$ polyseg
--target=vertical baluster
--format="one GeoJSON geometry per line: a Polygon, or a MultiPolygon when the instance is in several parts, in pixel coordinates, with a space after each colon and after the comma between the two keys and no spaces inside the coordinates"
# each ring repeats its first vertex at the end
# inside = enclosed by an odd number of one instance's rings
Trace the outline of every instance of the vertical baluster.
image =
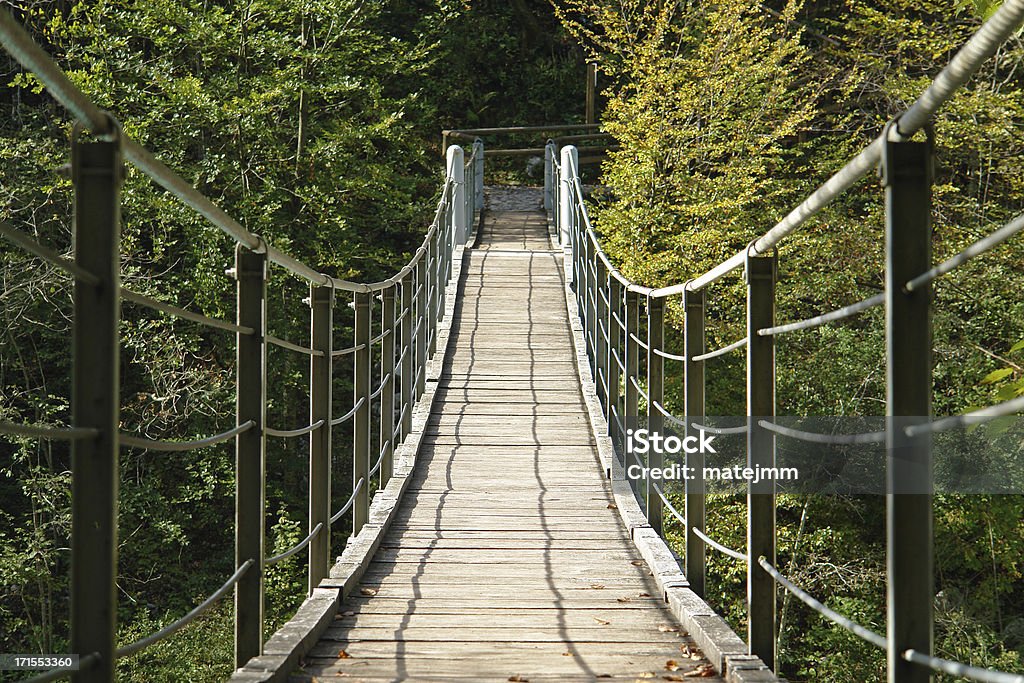
{"type": "Polygon", "coordinates": [[[331,424],[332,414],[332,349],[334,292],[333,288],[313,285],[310,289],[311,321],[311,348],[323,354],[310,356],[310,424],[322,420],[324,424],[309,434],[309,534],[320,523],[321,530],[308,546],[308,590],[310,594],[327,575],[330,565],[331,472],[332,434],[331,424]]]}
{"type": "Polygon", "coordinates": [[[84,656],[97,652],[101,661],[75,674],[74,681],[96,682],[113,680],[117,624],[117,577],[119,458],[117,437],[119,420],[120,222],[120,190],[124,172],[119,141],[81,144],[75,139],[72,148],[72,172],[75,189],[74,204],[74,228],[75,264],[100,280],[95,286],[75,279],[74,302],[72,417],[74,427],[96,429],[99,436],[72,442],[71,650],[84,656]]]}
{"type": "MultiPolygon", "coordinates": [[[[756,330],[774,325],[774,300],[776,261],[775,257],[753,257],[748,255],[746,263],[747,297],[747,397],[748,402],[747,467],[775,467],[775,434],[757,425],[758,419],[771,419],[775,413],[775,365],[773,336],[759,336],[756,330]]],[[[774,581],[757,563],[760,556],[775,564],[775,484],[773,478],[748,484],[748,506],[747,541],[749,554],[747,587],[748,599],[748,642],[751,654],[758,656],[775,671],[776,625],[776,589],[774,581]]]]}
{"type": "MultiPolygon", "coordinates": [[[[697,431],[691,423],[703,419],[705,411],[705,383],[703,362],[691,360],[705,352],[705,290],[691,291],[687,289],[683,294],[684,318],[684,409],[688,436],[697,436],[697,431]]],[[[703,597],[705,592],[705,543],[693,530],[705,532],[705,494],[703,477],[704,455],[700,451],[686,454],[686,468],[691,475],[685,482],[685,516],[687,523],[685,538],[685,573],[692,589],[696,594],[703,597]]]]}
{"type": "Polygon", "coordinates": [[[561,175],[559,187],[560,195],[560,209],[561,213],[559,243],[563,247],[570,244],[570,231],[574,226],[575,205],[573,201],[574,190],[573,185],[576,170],[578,166],[578,152],[574,146],[569,145],[562,148],[561,153],[561,175]]]}
{"type": "MultiPolygon", "coordinates": [[[[648,427],[652,432],[663,433],[664,420],[657,407],[664,404],[664,359],[653,351],[664,349],[664,299],[647,297],[647,338],[648,350],[647,355],[648,427]]],[[[663,523],[663,505],[660,497],[651,485],[652,478],[648,478],[646,515],[650,526],[661,535],[663,523]]],[[[649,456],[649,464],[652,469],[663,467],[663,454],[652,452],[649,456]]],[[[660,488],[666,491],[663,483],[660,488]]]]}
{"type": "Polygon", "coordinates": [[[416,330],[415,339],[416,345],[415,394],[415,400],[419,399],[425,391],[426,367],[427,354],[426,349],[427,325],[427,293],[429,250],[429,246],[427,252],[423,254],[416,267],[417,281],[416,291],[414,295],[414,300],[416,315],[416,330]]]}
{"type": "Polygon", "coordinates": [[[607,294],[607,284],[608,276],[607,269],[603,261],[597,260],[596,264],[597,275],[595,279],[595,317],[593,323],[593,327],[595,335],[595,383],[598,397],[603,406],[607,407],[609,390],[608,385],[607,350],[608,346],[605,336],[609,332],[609,328],[605,327],[605,332],[602,332],[602,324],[607,318],[607,312],[608,308],[602,296],[607,294]]]}
{"type": "MultiPolygon", "coordinates": [[[[625,328],[623,337],[625,361],[624,384],[624,394],[625,398],[622,418],[625,428],[636,428],[638,411],[639,397],[636,386],[631,379],[639,376],[638,370],[639,358],[638,347],[631,337],[631,333],[635,335],[639,329],[639,298],[637,293],[627,289],[625,295],[625,328]]],[[[637,481],[629,480],[635,494],[640,498],[640,493],[637,481]]],[[[625,467],[629,467],[632,463],[624,452],[623,462],[625,467]]],[[[634,455],[635,464],[643,465],[638,455],[634,455]]]]}
{"type": "MultiPolygon", "coordinates": [[[[484,205],[484,190],[485,152],[484,143],[479,137],[474,141],[473,148],[473,153],[475,157],[474,176],[474,206],[477,212],[482,212],[484,205]]],[[[470,233],[475,233],[475,227],[476,223],[475,214],[470,216],[470,224],[468,226],[470,233]]]]}
{"type": "Polygon", "coordinates": [[[371,379],[371,320],[370,316],[371,294],[364,292],[359,292],[354,295],[355,311],[355,337],[354,342],[358,350],[354,354],[354,404],[360,404],[353,417],[353,487],[363,482],[353,504],[353,535],[358,534],[368,520],[370,482],[368,474],[372,463],[370,449],[371,402],[369,398],[371,379]]]}
{"type": "Polygon", "coordinates": [[[544,208],[549,220],[552,220],[555,208],[554,199],[555,190],[554,189],[555,176],[554,171],[554,164],[555,146],[552,140],[548,139],[545,146],[544,173],[544,208]]]}
{"type": "Polygon", "coordinates": [[[415,275],[415,269],[411,269],[403,278],[401,285],[401,298],[404,316],[401,321],[402,341],[401,388],[401,407],[402,411],[401,426],[402,442],[411,433],[413,402],[415,364],[413,331],[416,323],[416,313],[414,301],[415,275]]]}
{"type": "Polygon", "coordinates": [[[613,444],[621,448],[623,436],[618,428],[617,419],[621,418],[620,410],[621,394],[620,386],[621,376],[619,363],[623,357],[621,330],[615,317],[621,319],[624,314],[622,308],[622,285],[616,278],[612,277],[609,282],[609,304],[606,322],[609,333],[608,358],[607,362],[608,370],[608,398],[605,408],[605,415],[608,425],[608,432],[613,444]]]}
{"type": "MultiPolygon", "coordinates": [[[[428,241],[428,256],[426,274],[426,294],[425,298],[426,306],[426,343],[428,358],[433,356],[436,350],[437,304],[437,263],[438,255],[436,242],[440,232],[440,227],[433,238],[428,241]]],[[[453,207],[453,210],[457,212],[457,207],[453,207]]]]}
{"type": "Polygon", "coordinates": [[[380,418],[381,426],[380,439],[382,454],[380,473],[380,489],[384,488],[392,476],[393,464],[395,420],[394,407],[394,380],[396,372],[395,361],[395,337],[397,333],[395,318],[395,294],[397,286],[390,286],[382,291],[382,334],[387,333],[382,341],[381,356],[382,360],[381,367],[382,387],[380,399],[380,418]]]}
{"type": "Polygon", "coordinates": [[[266,282],[267,258],[265,253],[256,253],[240,246],[236,248],[237,316],[238,325],[253,328],[254,334],[237,336],[237,382],[236,415],[237,425],[253,420],[255,427],[236,437],[236,540],[235,559],[236,567],[250,559],[254,563],[238,582],[235,589],[235,662],[237,668],[262,652],[263,634],[263,581],[265,502],[265,437],[264,433],[266,397],[266,282]]]}
{"type": "Polygon", "coordinates": [[[903,660],[902,655],[908,649],[931,655],[933,648],[933,611],[934,589],[933,548],[932,467],[931,435],[907,436],[902,428],[931,419],[932,362],[931,353],[930,285],[905,293],[904,284],[931,267],[931,203],[932,159],[930,142],[885,142],[882,167],[886,206],[886,320],[887,342],[887,412],[888,490],[887,501],[888,683],[924,683],[933,679],[929,670],[903,660]]]}

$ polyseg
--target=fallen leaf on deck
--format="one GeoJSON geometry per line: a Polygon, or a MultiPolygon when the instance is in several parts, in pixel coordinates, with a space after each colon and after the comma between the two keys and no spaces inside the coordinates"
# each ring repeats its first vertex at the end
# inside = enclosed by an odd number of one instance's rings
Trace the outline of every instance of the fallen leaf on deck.
{"type": "Polygon", "coordinates": [[[665,664],[665,670],[672,672],[676,671],[680,668],[677,661],[672,659],[668,659],[665,664]]]}
{"type": "Polygon", "coordinates": [[[607,509],[618,509],[616,504],[614,503],[610,503],[607,505],[607,509]]]}
{"type": "Polygon", "coordinates": [[[595,589],[603,589],[606,587],[602,584],[598,584],[596,583],[590,585],[590,588],[595,589]]]}
{"type": "Polygon", "coordinates": [[[714,677],[716,673],[713,667],[709,664],[704,664],[691,671],[682,675],[687,678],[706,677],[714,677]]]}
{"type": "Polygon", "coordinates": [[[562,656],[570,657],[574,656],[572,652],[567,651],[562,653],[562,656]]]}
{"type": "Polygon", "coordinates": [[[659,632],[678,632],[679,629],[677,627],[670,625],[659,625],[659,632]]]}
{"type": "Polygon", "coordinates": [[[506,679],[513,683],[528,683],[529,679],[518,675],[514,675],[506,679]]]}
{"type": "Polygon", "coordinates": [[[360,590],[361,595],[366,596],[375,596],[378,592],[378,590],[374,588],[363,587],[360,590]]]}
{"type": "Polygon", "coordinates": [[[677,682],[684,681],[683,676],[675,674],[667,674],[662,676],[663,680],[677,682]]]}
{"type": "Polygon", "coordinates": [[[654,678],[658,675],[653,671],[647,671],[639,674],[637,678],[645,679],[649,679],[654,678]]]}
{"type": "Polygon", "coordinates": [[[638,597],[644,598],[648,598],[652,596],[650,594],[645,592],[642,592],[638,594],[638,597]]]}
{"type": "Polygon", "coordinates": [[[348,659],[352,656],[348,654],[346,650],[342,649],[338,652],[337,658],[342,659],[348,659]]]}
{"type": "Polygon", "coordinates": [[[617,598],[617,602],[622,603],[627,603],[631,601],[631,598],[627,597],[619,597],[621,598],[617,598]]]}
{"type": "Polygon", "coordinates": [[[646,563],[642,560],[634,560],[630,563],[634,566],[635,566],[639,567],[644,565],[646,563]]]}
{"type": "Polygon", "coordinates": [[[593,617],[593,618],[598,624],[603,625],[610,625],[611,623],[610,621],[598,618],[599,617],[593,617]]]}

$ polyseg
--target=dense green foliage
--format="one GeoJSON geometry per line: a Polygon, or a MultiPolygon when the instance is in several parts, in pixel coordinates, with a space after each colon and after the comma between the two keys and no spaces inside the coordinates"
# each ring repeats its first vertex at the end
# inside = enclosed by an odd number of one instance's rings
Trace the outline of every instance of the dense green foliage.
{"type": "MultiPolygon", "coordinates": [[[[118,118],[125,130],[249,229],[320,270],[349,279],[375,280],[389,275],[408,259],[433,213],[440,171],[440,129],[447,127],[569,120],[581,117],[582,56],[542,1],[464,3],[457,0],[251,0],[244,2],[102,0],[98,2],[39,0],[15,4],[15,14],[87,94],[118,118]],[[576,81],[563,98],[546,97],[546,83],[576,81]]],[[[122,451],[119,578],[120,644],[130,643],[181,616],[215,590],[233,570],[234,452],[228,445],[180,455],[122,451]]],[[[67,445],[6,437],[0,442],[0,646],[2,652],[66,652],[70,465],[67,445]]],[[[122,330],[122,431],[156,439],[190,439],[221,432],[234,420],[233,336],[124,304],[122,330]]],[[[5,243],[1,247],[0,420],[36,424],[67,424],[69,385],[70,282],[63,274],[5,243]]],[[[123,189],[122,268],[125,287],[217,317],[233,319],[233,242],[133,169],[123,189]]],[[[61,251],[69,252],[71,186],[57,171],[67,161],[70,118],[12,58],[0,56],[0,219],[61,251]]],[[[229,600],[184,632],[120,664],[122,681],[222,681],[231,667],[231,606],[229,600]]],[[[305,536],[306,492],[305,439],[268,442],[267,552],[280,552],[305,536]]],[[[270,351],[268,424],[286,429],[306,423],[308,360],[275,348],[270,351]]],[[[272,267],[269,290],[270,332],[300,342],[309,334],[305,284],[272,267]]],[[[301,553],[268,572],[267,630],[288,617],[305,593],[305,562],[301,553]]],[[[335,494],[338,507],[347,497],[351,480],[347,433],[335,431],[335,494]]],[[[350,340],[350,314],[343,298],[336,309],[337,347],[350,340]]],[[[335,388],[338,411],[351,404],[350,379],[342,374],[335,388]]],[[[343,548],[345,520],[336,526],[335,551],[343,548]]]]}
{"type": "MultiPolygon", "coordinates": [[[[736,0],[711,3],[563,0],[559,14],[601,64],[609,103],[602,122],[622,146],[602,168],[607,191],[595,198],[594,215],[607,247],[629,276],[651,287],[680,282],[700,274],[765,232],[876,135],[886,121],[910,103],[993,8],[990,3],[961,3],[953,10],[945,3],[892,0],[793,1],[782,5],[736,0]]],[[[937,653],[952,658],[1021,672],[1024,596],[1020,559],[1024,544],[1021,497],[942,497],[936,501],[937,653]]],[[[1024,177],[1018,171],[1024,144],[1024,77],[1018,68],[1024,49],[1014,38],[935,119],[936,160],[933,258],[945,259],[1017,213],[1024,204],[1024,177]]],[[[936,286],[934,412],[941,416],[1022,394],[1021,345],[1013,346],[1024,334],[1024,244],[1018,239],[952,273],[936,286]]],[[[840,611],[870,627],[885,632],[884,500],[821,497],[779,501],[780,558],[782,570],[840,611]]],[[[875,178],[867,178],[779,247],[778,321],[799,320],[871,296],[882,285],[882,193],[875,178]]],[[[876,310],[843,323],[782,337],[778,345],[779,415],[880,415],[885,408],[885,361],[881,312],[876,310]]],[[[882,653],[819,618],[787,595],[782,597],[780,669],[794,681],[866,681],[885,677],[882,653]]],[[[716,349],[744,335],[743,284],[734,276],[709,288],[708,345],[716,349]]],[[[743,415],[743,355],[735,353],[708,366],[708,415],[743,415]]],[[[743,631],[744,577],[732,561],[712,553],[711,600],[743,631]]],[[[709,506],[709,528],[730,546],[744,547],[744,502],[723,500],[709,506]]],[[[669,344],[680,350],[681,312],[674,301],[669,344]]],[[[680,386],[668,386],[674,408],[681,413],[680,386]]]]}
{"type": "MultiPolygon", "coordinates": [[[[579,121],[582,110],[582,53],[565,34],[568,30],[601,66],[605,126],[621,148],[607,161],[594,213],[610,251],[630,276],[648,285],[675,283],[700,273],[760,235],[855,153],[922,89],[994,5],[876,0],[773,3],[556,0],[557,19],[545,0],[260,0],[213,2],[205,0],[39,0],[15,3],[17,16],[87,93],[115,114],[128,132],[251,229],[310,264],[343,278],[374,279],[394,272],[418,242],[436,197],[441,128],[579,121]]],[[[232,565],[233,452],[226,446],[179,456],[123,452],[119,591],[122,643],[132,642],[180,616],[220,585],[232,565]]],[[[936,504],[938,654],[976,664],[1020,671],[1024,640],[1024,503],[1017,497],[942,497],[936,504]]],[[[66,649],[70,461],[65,445],[4,437],[0,451],[0,652],[59,652],[66,649]]],[[[1024,201],[1024,74],[1018,68],[1024,49],[1015,39],[937,117],[934,257],[947,257],[1019,211],[1024,201]]],[[[935,292],[935,413],[950,414],[1024,393],[1024,247],[1019,239],[945,277],[935,292]]],[[[122,331],[122,430],[155,438],[194,438],[220,431],[233,420],[233,355],[230,337],[125,304],[122,331]]],[[[0,420],[56,425],[68,422],[70,287],[67,277],[4,243],[0,247],[0,420]]],[[[884,506],[877,498],[786,498],[779,500],[780,568],[800,584],[861,624],[884,631],[884,506]]],[[[233,317],[232,242],[133,170],[124,186],[124,284],[135,290],[218,317],[233,317]]],[[[7,56],[0,58],[0,219],[67,253],[70,249],[70,183],[56,170],[67,161],[69,117],[7,56]]],[[[874,294],[881,285],[882,194],[869,177],[782,245],[778,318],[793,321],[874,294]]],[[[840,324],[785,337],[778,348],[780,414],[875,415],[884,412],[884,337],[878,310],[840,324]]],[[[885,664],[877,651],[782,596],[782,671],[794,681],[880,681],[885,664]]],[[[228,601],[175,637],[121,664],[123,681],[221,681],[230,667],[231,608],[228,601]]],[[[268,549],[279,552],[304,536],[305,444],[270,442],[268,453],[268,549]]],[[[275,349],[270,356],[270,425],[298,426],[306,415],[306,360],[275,349]]],[[[304,340],[309,323],[300,303],[307,287],[275,269],[270,287],[271,332],[283,338],[304,340]]],[[[743,286],[730,278],[710,289],[709,346],[718,347],[742,335],[743,286]]],[[[709,414],[743,414],[742,358],[716,359],[708,372],[709,414]]],[[[288,616],[305,591],[301,553],[268,574],[268,630],[288,616]]],[[[743,569],[711,553],[710,600],[743,632],[743,569]]],[[[744,502],[725,498],[709,506],[709,525],[728,546],[743,547],[744,502]]],[[[343,445],[335,455],[336,501],[347,498],[348,456],[343,445]]],[[[680,349],[681,313],[673,301],[669,345],[680,349]]],[[[670,365],[670,407],[681,409],[679,375],[670,365]]],[[[335,387],[339,410],[349,408],[348,376],[335,387]]],[[[337,344],[348,337],[348,309],[341,303],[337,344]]]]}

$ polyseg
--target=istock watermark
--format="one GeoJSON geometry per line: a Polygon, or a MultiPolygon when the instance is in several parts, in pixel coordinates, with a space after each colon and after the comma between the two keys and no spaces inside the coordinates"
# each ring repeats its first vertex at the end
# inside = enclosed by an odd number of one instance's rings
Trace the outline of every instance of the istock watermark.
{"type": "Polygon", "coordinates": [[[665,481],[665,492],[675,488],[714,494],[738,494],[764,492],[783,494],[849,495],[986,494],[1024,495],[1024,416],[909,416],[895,417],[873,416],[642,416],[627,416],[613,425],[612,442],[621,471],[629,481],[665,481]],[[682,484],[702,480],[703,487],[682,484]]]}
{"type": "Polygon", "coordinates": [[[704,466],[699,468],[677,463],[672,463],[657,467],[640,464],[638,457],[652,453],[664,456],[684,454],[718,454],[713,444],[715,436],[702,430],[697,430],[697,434],[681,437],[671,433],[667,435],[644,428],[626,430],[626,452],[637,462],[626,467],[626,477],[633,480],[682,481],[701,479],[706,481],[741,482],[756,484],[762,481],[795,481],[799,479],[799,470],[795,467],[767,467],[763,466],[749,467],[740,465],[724,466],[704,466]]]}

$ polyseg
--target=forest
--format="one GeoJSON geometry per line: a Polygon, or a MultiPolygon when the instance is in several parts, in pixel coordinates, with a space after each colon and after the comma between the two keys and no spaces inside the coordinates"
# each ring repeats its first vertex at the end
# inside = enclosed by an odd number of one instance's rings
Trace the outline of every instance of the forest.
{"type": "MultiPolygon", "coordinates": [[[[388,277],[406,262],[430,221],[442,167],[441,130],[461,127],[577,123],[583,120],[586,63],[598,64],[599,123],[617,147],[592,175],[591,214],[610,254],[627,276],[650,287],[674,284],[700,274],[762,234],[865,145],[917,96],[999,3],[992,0],[715,0],[97,0],[13,0],[5,5],[96,103],[114,113],[126,131],[252,231],[332,275],[355,280],[388,277]]],[[[233,450],[225,444],[188,458],[128,449],[122,452],[119,565],[119,640],[127,644],[180,617],[219,586],[232,569],[233,450]]],[[[1024,500],[1018,495],[941,495],[935,500],[936,654],[1010,672],[1024,672],[1024,500]]],[[[1024,44],[1017,33],[934,119],[933,257],[944,260],[1024,209],[1024,44]]],[[[0,442],[0,652],[63,652],[67,650],[70,454],[63,443],[2,435],[0,442]]],[[[934,291],[934,414],[951,415],[1024,394],[1024,244],[1019,238],[945,277],[934,291]]],[[[196,438],[216,431],[234,416],[234,358],[220,333],[125,304],[121,324],[121,429],[153,438],[196,438]]],[[[831,607],[875,631],[885,631],[885,501],[879,496],[790,496],[778,499],[779,569],[831,607]]],[[[69,423],[71,282],[65,275],[3,241],[0,245],[0,421],[57,426],[69,423]]],[[[130,170],[123,189],[122,278],[136,291],[217,317],[233,318],[232,243],[142,175],[130,170]]],[[[5,53],[0,59],[0,220],[65,254],[71,253],[71,184],[60,169],[68,160],[70,116],[5,53]]],[[[883,192],[869,176],[780,248],[779,320],[796,320],[854,302],[882,289],[883,192]]],[[[885,414],[885,332],[880,309],[785,339],[778,347],[778,415],[873,416],[885,414]]],[[[792,681],[844,683],[885,679],[882,652],[822,619],[787,595],[780,596],[780,674],[792,681]]],[[[229,599],[177,635],[119,663],[120,681],[224,681],[233,666],[229,599]]],[[[268,444],[267,549],[282,550],[304,537],[306,445],[300,441],[268,444]]],[[[271,353],[272,421],[297,425],[306,413],[308,363],[271,353]]],[[[267,574],[267,635],[289,618],[305,595],[305,568],[301,553],[267,574]]],[[[744,569],[710,552],[708,602],[744,633],[744,569]]],[[[744,335],[742,282],[717,283],[708,313],[708,347],[720,347],[744,335]]],[[[707,373],[708,414],[743,415],[743,361],[740,355],[716,360],[707,373]]],[[[305,294],[305,284],[277,273],[269,284],[270,328],[282,338],[304,339],[307,321],[291,314],[305,294]]],[[[708,523],[731,548],[744,545],[744,499],[724,497],[708,503],[708,523]]],[[[669,408],[682,413],[682,378],[670,371],[665,383],[669,408]]],[[[681,349],[682,310],[668,307],[668,347],[681,349]]],[[[506,165],[487,181],[537,182],[525,169],[506,165]]],[[[349,454],[340,446],[334,466],[343,481],[349,454]]],[[[668,529],[681,552],[680,528],[668,529]]]]}

